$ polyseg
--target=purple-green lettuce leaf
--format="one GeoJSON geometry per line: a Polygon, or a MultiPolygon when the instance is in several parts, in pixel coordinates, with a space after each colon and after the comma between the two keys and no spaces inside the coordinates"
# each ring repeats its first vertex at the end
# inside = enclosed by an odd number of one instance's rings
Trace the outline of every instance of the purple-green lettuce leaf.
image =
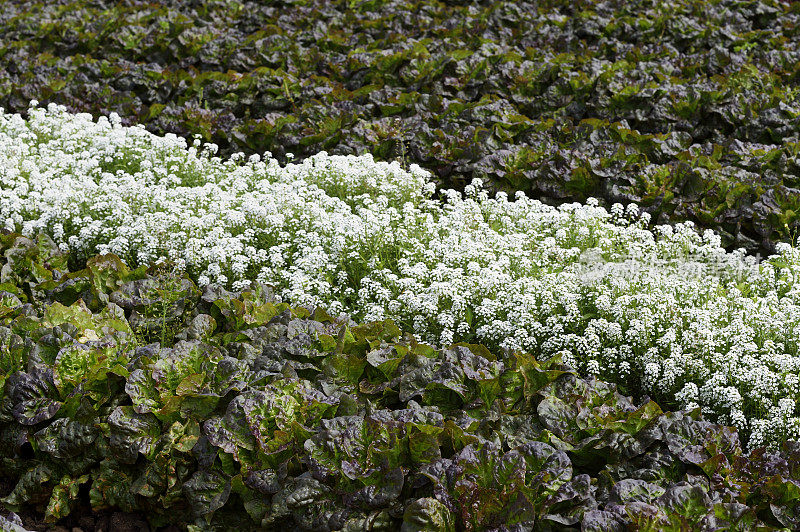
{"type": "Polygon", "coordinates": [[[442,458],[434,462],[420,466],[414,477],[409,484],[415,488],[427,487],[429,483],[432,487],[433,497],[442,504],[453,514],[455,518],[459,516],[460,512],[454,492],[451,492],[451,485],[455,478],[462,473],[462,469],[456,462],[457,455],[453,459],[447,458],[442,458]]]}
{"type": "Polygon", "coordinates": [[[402,365],[396,369],[404,372],[400,381],[400,400],[404,402],[419,396],[425,404],[456,408],[480,399],[484,407],[488,407],[500,391],[499,377],[504,367],[502,363],[485,357],[481,351],[475,349],[480,354],[476,354],[467,346],[461,345],[442,350],[436,358],[419,357],[415,358],[415,369],[405,372],[407,365],[402,365]]]}
{"type": "Polygon", "coordinates": [[[133,407],[136,412],[141,414],[150,413],[160,407],[160,398],[155,382],[146,370],[140,369],[136,369],[131,372],[126,381],[125,387],[125,391],[133,403],[133,407]]]}
{"type": "Polygon", "coordinates": [[[529,442],[515,449],[524,457],[526,465],[526,485],[531,489],[531,493],[541,498],[549,496],[556,492],[573,477],[573,468],[567,454],[543,442],[529,442]]]}
{"type": "Polygon", "coordinates": [[[285,305],[276,305],[271,302],[261,302],[248,299],[224,298],[214,300],[213,304],[222,319],[222,325],[228,333],[254,327],[261,325],[265,325],[277,315],[285,309],[285,305]]]}
{"type": "MultiPolygon", "coordinates": [[[[27,322],[30,326],[26,325],[17,330],[35,342],[28,354],[29,358],[29,365],[42,364],[52,366],[58,353],[61,349],[74,343],[82,334],[75,325],[66,322],[52,327],[41,320],[27,322]]],[[[32,320],[32,318],[25,318],[25,320],[32,320]]],[[[19,324],[19,319],[14,323],[19,324]]]]}
{"type": "Polygon", "coordinates": [[[378,478],[387,467],[392,468],[402,464],[402,429],[394,425],[385,425],[373,422],[361,415],[356,415],[322,420],[320,430],[304,443],[311,471],[315,478],[325,483],[362,479],[368,481],[373,478],[378,478]]]}
{"type": "Polygon", "coordinates": [[[0,285],[0,323],[9,323],[26,309],[19,297],[15,294],[3,289],[3,285],[0,285]]]}
{"type": "Polygon", "coordinates": [[[491,432],[512,448],[533,441],[540,441],[544,427],[539,421],[538,417],[534,415],[524,414],[514,415],[506,414],[500,416],[496,422],[491,424],[491,432]]]}
{"type": "Polygon", "coordinates": [[[219,360],[211,375],[208,383],[210,392],[220,397],[224,397],[230,392],[241,392],[248,386],[249,382],[253,379],[254,373],[246,362],[229,356],[225,356],[219,360]]]}
{"type": "Polygon", "coordinates": [[[654,501],[654,506],[662,508],[671,515],[671,519],[678,519],[688,525],[697,527],[709,512],[712,507],[712,502],[707,493],[702,487],[684,482],[680,482],[669,487],[666,492],[654,501]]]}
{"type": "Polygon", "coordinates": [[[163,453],[174,450],[181,453],[189,453],[200,438],[200,428],[198,422],[192,418],[183,422],[176,421],[168,428],[159,441],[159,452],[163,453]]]}
{"type": "Polygon", "coordinates": [[[29,442],[33,428],[13,422],[11,423],[0,423],[0,456],[6,458],[10,458],[16,469],[22,466],[23,462],[19,458],[24,444],[29,442]]]}
{"type": "Polygon", "coordinates": [[[642,480],[630,479],[622,479],[615,484],[612,489],[610,494],[609,501],[613,503],[623,505],[629,502],[644,502],[649,504],[665,493],[665,489],[660,486],[642,480]]]}
{"type": "Polygon", "coordinates": [[[81,485],[86,483],[90,480],[90,475],[86,474],[76,478],[71,478],[68,476],[63,476],[59,483],[54,486],[45,511],[45,522],[53,523],[66,516],[71,512],[71,506],[74,506],[78,498],[79,489],[81,485]]]}
{"type": "Polygon", "coordinates": [[[336,348],[326,356],[321,364],[323,370],[328,378],[336,380],[346,384],[357,384],[361,379],[367,366],[366,354],[370,349],[369,343],[362,337],[358,339],[353,335],[356,329],[342,326],[338,334],[336,348]]]}
{"type": "Polygon", "coordinates": [[[668,412],[658,420],[662,435],[660,439],[666,444],[670,452],[675,455],[683,462],[689,464],[700,464],[712,457],[706,447],[707,434],[715,428],[710,423],[697,420],[694,415],[680,412],[668,412]]]}
{"type": "Polygon", "coordinates": [[[201,313],[194,317],[187,327],[178,332],[175,337],[176,340],[198,340],[202,342],[209,342],[217,328],[217,321],[210,315],[201,313]]]}
{"type": "MultiPolygon", "coordinates": [[[[405,474],[403,466],[381,472],[381,479],[371,479],[369,484],[350,491],[343,491],[341,500],[347,508],[369,510],[389,507],[399,499],[404,488],[405,474]]],[[[345,489],[352,488],[348,485],[345,489]]]]}
{"type": "Polygon", "coordinates": [[[574,525],[581,522],[586,512],[596,509],[598,505],[594,495],[596,490],[589,475],[581,474],[574,477],[568,482],[562,485],[557,492],[546,499],[545,503],[548,513],[541,518],[562,525],[574,525]]]}
{"type": "Polygon", "coordinates": [[[625,516],[624,511],[621,507],[617,506],[609,509],[597,509],[586,512],[581,523],[581,530],[584,532],[625,532],[627,529],[626,524],[627,520],[625,516]]]}
{"type": "Polygon", "coordinates": [[[407,428],[409,451],[409,457],[412,462],[416,464],[427,463],[437,460],[441,457],[440,440],[440,436],[445,430],[442,425],[409,423],[407,428]]]}
{"type": "Polygon", "coordinates": [[[22,286],[30,282],[38,283],[52,279],[52,272],[43,267],[39,256],[40,250],[37,244],[29,239],[14,233],[3,235],[4,245],[2,246],[5,263],[0,272],[0,282],[10,282],[22,286]]]}
{"type": "Polygon", "coordinates": [[[370,349],[377,348],[383,342],[395,342],[401,337],[402,332],[393,321],[387,319],[380,322],[374,322],[358,325],[349,329],[353,338],[353,343],[350,345],[345,344],[345,349],[362,350],[364,355],[370,349]]]}
{"type": "Polygon", "coordinates": [[[627,478],[643,480],[653,482],[664,480],[676,482],[685,470],[684,464],[668,450],[662,442],[651,447],[644,453],[638,455],[611,461],[605,466],[605,470],[609,472],[614,479],[623,479],[627,478]]]}
{"type": "MultiPolygon", "coordinates": [[[[412,399],[422,397],[428,385],[432,380],[438,368],[436,361],[423,357],[418,357],[406,364],[405,360],[398,372],[402,372],[399,379],[394,379],[387,384],[390,386],[396,385],[399,393],[398,397],[401,402],[406,402],[412,399]]],[[[456,397],[456,404],[461,403],[456,397]]]]}
{"type": "Polygon", "coordinates": [[[630,501],[623,506],[628,527],[637,530],[705,530],[701,523],[708,519],[708,514],[687,519],[679,512],[671,509],[665,509],[655,504],[650,504],[640,501],[630,501]]]}
{"type": "MultiPolygon", "coordinates": [[[[766,530],[767,528],[758,517],[755,509],[741,503],[735,502],[728,503],[718,503],[714,505],[714,526],[719,529],[744,532],[750,530],[766,530]]],[[[781,522],[785,526],[792,526],[796,527],[798,525],[791,525],[781,522]]],[[[776,517],[780,522],[780,517],[776,517]]]]}
{"type": "Polygon", "coordinates": [[[36,425],[55,416],[61,406],[61,403],[53,399],[45,397],[40,397],[27,400],[17,404],[13,410],[14,417],[22,424],[27,425],[36,425]]]}
{"type": "Polygon", "coordinates": [[[0,498],[0,502],[8,509],[15,511],[19,511],[22,506],[26,504],[31,504],[46,501],[50,494],[51,489],[50,487],[54,474],[50,467],[44,463],[35,463],[29,465],[27,469],[18,479],[12,491],[7,496],[0,498]]]}
{"type": "Polygon", "coordinates": [[[250,460],[250,454],[243,455],[241,451],[258,452],[259,456],[277,466],[284,461],[290,459],[303,443],[320,420],[335,413],[337,405],[336,399],[312,388],[306,380],[295,382],[280,380],[259,390],[249,390],[239,395],[228,404],[225,414],[221,417],[213,417],[205,422],[203,431],[211,444],[232,455],[238,461],[244,463],[250,460]]]}
{"type": "Polygon", "coordinates": [[[181,395],[203,389],[205,372],[212,372],[215,365],[223,356],[220,350],[196,340],[190,341],[178,341],[174,347],[160,350],[158,359],[154,360],[150,367],[153,378],[163,398],[172,395],[181,395]]]}
{"type": "Polygon", "coordinates": [[[109,443],[115,454],[115,458],[124,463],[134,463],[140,453],[150,460],[158,450],[156,446],[162,434],[162,426],[158,419],[151,413],[140,414],[131,406],[117,406],[108,417],[109,435],[109,443]]]}
{"type": "Polygon", "coordinates": [[[561,438],[568,438],[577,428],[575,425],[579,410],[575,404],[566,402],[552,394],[542,399],[537,406],[537,412],[539,421],[549,430],[557,436],[561,438]]]}
{"type": "Polygon", "coordinates": [[[57,401],[58,394],[53,378],[53,369],[38,365],[28,372],[17,372],[8,377],[6,381],[4,396],[15,419],[23,425],[34,425],[50,419],[55,416],[61,406],[61,402],[57,401]]]}
{"type": "Polygon", "coordinates": [[[84,269],[79,271],[71,272],[57,280],[46,281],[37,286],[36,290],[44,290],[48,299],[57,301],[65,305],[71,305],[81,298],[92,311],[98,311],[110,303],[108,295],[119,288],[124,282],[141,278],[144,274],[142,269],[131,271],[116,255],[106,254],[89,258],[84,269]]]}
{"type": "MultiPolygon", "coordinates": [[[[348,516],[341,526],[342,532],[358,532],[362,531],[373,532],[396,529],[397,525],[397,519],[393,517],[389,510],[376,510],[369,512],[357,512],[348,516]]],[[[331,523],[338,528],[340,520],[340,516],[335,516],[331,523]]]]}
{"type": "Polygon", "coordinates": [[[281,487],[286,480],[287,476],[287,467],[283,463],[279,468],[275,469],[257,470],[250,470],[244,478],[243,483],[252,490],[261,494],[268,495],[273,495],[282,489],[281,487]]]}
{"type": "Polygon", "coordinates": [[[465,446],[452,460],[440,460],[422,469],[434,485],[434,493],[439,501],[449,508],[453,508],[468,530],[472,530],[526,523],[549,513],[549,507],[562,501],[555,496],[572,477],[572,468],[566,454],[540,442],[533,442],[504,453],[496,444],[487,442],[482,444],[465,446]]]}
{"type": "Polygon", "coordinates": [[[88,447],[92,445],[101,432],[99,428],[93,423],[87,424],[83,422],[66,418],[58,418],[46,427],[35,433],[34,436],[38,449],[57,459],[69,459],[79,455],[88,447]]]}
{"type": "Polygon", "coordinates": [[[343,495],[345,503],[350,507],[370,510],[388,506],[398,499],[405,483],[406,469],[409,465],[437,460],[441,457],[437,437],[442,430],[443,419],[440,414],[428,411],[416,405],[416,408],[394,411],[380,410],[364,415],[341,417],[321,421],[321,429],[305,442],[306,457],[314,478],[336,487],[336,491],[343,495]]]}
{"type": "Polygon", "coordinates": [[[463,398],[466,402],[470,402],[478,398],[482,401],[485,407],[490,407],[500,392],[500,376],[505,370],[504,364],[496,359],[485,347],[471,344],[453,346],[442,353],[445,358],[452,359],[454,364],[463,372],[467,393],[463,398]]]}
{"type": "Polygon", "coordinates": [[[135,474],[130,486],[131,493],[140,496],[150,498],[156,497],[164,491],[168,482],[174,485],[175,481],[169,470],[169,465],[164,457],[160,456],[155,456],[153,460],[147,462],[142,471],[135,474]]]}
{"type": "Polygon", "coordinates": [[[197,464],[197,468],[203,470],[211,469],[219,452],[219,448],[211,444],[204,432],[204,428],[201,426],[201,433],[197,441],[191,451],[193,458],[197,464]]]}
{"type": "Polygon", "coordinates": [[[158,351],[158,357],[147,364],[145,368],[133,370],[126,384],[126,392],[130,396],[137,411],[141,413],[151,412],[164,422],[171,423],[182,417],[194,417],[201,419],[209,414],[215,407],[219,399],[219,395],[211,392],[209,375],[213,373],[214,363],[223,358],[223,354],[218,349],[195,340],[190,341],[178,341],[173,348],[163,348],[158,351]]]}
{"type": "Polygon", "coordinates": [[[136,271],[132,272],[124,262],[117,256],[113,254],[106,254],[104,255],[98,255],[87,260],[86,267],[92,282],[92,286],[98,293],[109,294],[117,290],[124,283],[130,281],[133,277],[137,277],[142,274],[136,271]]]}
{"type": "Polygon", "coordinates": [[[70,396],[79,386],[81,392],[87,394],[95,403],[102,404],[119,391],[109,381],[109,374],[124,377],[128,376],[127,361],[123,348],[113,341],[102,340],[83,343],[74,343],[61,349],[56,357],[54,365],[54,382],[62,397],[70,396]]]}
{"type": "Polygon", "coordinates": [[[784,526],[796,529],[800,526],[800,485],[797,481],[789,480],[785,480],[778,475],[769,479],[763,489],[765,499],[773,516],[784,526]]]}
{"type": "Polygon", "coordinates": [[[458,513],[467,530],[476,530],[524,522],[534,519],[538,512],[536,508],[525,492],[526,462],[519,452],[513,452],[506,456],[497,448],[490,444],[484,444],[478,449],[472,446],[465,447],[457,456],[456,463],[461,471],[457,478],[450,479],[450,486],[459,509],[458,513]]]}
{"type": "Polygon", "coordinates": [[[174,292],[169,294],[158,278],[150,277],[125,282],[109,295],[109,301],[119,306],[127,312],[138,311],[141,319],[148,320],[140,313],[146,313],[148,308],[158,309],[163,305],[167,305],[162,311],[170,321],[182,316],[185,310],[194,307],[200,295],[196,285],[189,279],[185,277],[180,278],[174,292]]]}
{"type": "Polygon", "coordinates": [[[541,392],[544,397],[537,407],[542,422],[548,429],[575,448],[576,456],[583,454],[605,456],[611,453],[628,457],[641,453],[655,438],[651,435],[638,436],[640,432],[654,422],[661,412],[657,405],[651,401],[636,409],[629,399],[618,394],[613,387],[596,379],[582,380],[566,373],[541,392]]]}
{"type": "Polygon", "coordinates": [[[444,422],[444,431],[439,435],[440,445],[443,453],[453,454],[459,452],[466,446],[470,444],[475,444],[490,439],[472,432],[471,427],[477,426],[479,422],[473,418],[465,416],[460,419],[455,420],[449,419],[444,422]]]}
{"type": "Polygon", "coordinates": [[[207,516],[220,509],[227,501],[231,491],[231,482],[223,475],[217,472],[211,471],[196,471],[189,480],[183,484],[182,490],[196,516],[207,516]]]}
{"type": "Polygon", "coordinates": [[[201,304],[206,304],[210,310],[216,301],[221,300],[229,300],[237,295],[236,294],[227,290],[224,286],[216,284],[209,284],[202,288],[200,296],[201,304]]]}
{"type": "Polygon", "coordinates": [[[399,348],[396,346],[387,346],[369,351],[366,358],[368,364],[380,371],[387,380],[392,379],[396,374],[398,367],[403,360],[407,353],[407,349],[399,348]]]}
{"type": "Polygon", "coordinates": [[[800,480],[800,441],[789,440],[782,445],[781,454],[786,458],[788,469],[786,476],[796,480],[800,480]]]}
{"type": "Polygon", "coordinates": [[[28,352],[29,362],[51,365],[53,364],[59,351],[63,348],[73,344],[76,338],[80,336],[80,331],[72,323],[63,323],[59,325],[51,327],[43,326],[46,324],[37,323],[33,329],[26,331],[26,335],[29,339],[34,341],[33,349],[28,352]]]}
{"type": "Polygon", "coordinates": [[[549,369],[561,362],[558,357],[542,362],[537,360],[533,355],[525,353],[515,353],[517,372],[523,377],[523,396],[526,401],[531,401],[538,392],[555,381],[566,372],[560,369],[549,369]]]}
{"type": "Polygon", "coordinates": [[[745,479],[753,483],[765,482],[779,475],[784,479],[795,482],[800,481],[798,477],[793,474],[793,461],[796,457],[791,453],[781,452],[762,447],[751,450],[747,455],[739,453],[737,448],[724,454],[730,463],[730,467],[735,473],[737,477],[745,479]]]}
{"type": "Polygon", "coordinates": [[[301,403],[295,395],[275,387],[270,386],[263,392],[243,403],[243,412],[250,434],[254,437],[258,450],[280,462],[290,458],[294,450],[294,434],[295,424],[298,420],[302,421],[301,403]]]}
{"type": "Polygon", "coordinates": [[[608,429],[615,431],[622,431],[629,435],[634,436],[647,426],[652,423],[658,420],[662,413],[660,408],[654,401],[648,401],[636,410],[630,413],[622,419],[608,423],[608,429]]]}
{"type": "Polygon", "coordinates": [[[233,456],[237,461],[241,461],[239,454],[241,450],[253,451],[258,447],[255,437],[251,432],[244,413],[244,402],[253,401],[258,396],[258,392],[249,391],[237,396],[228,404],[225,414],[221,417],[212,417],[203,424],[203,433],[207,438],[210,444],[233,456]]]}
{"type": "MultiPolygon", "coordinates": [[[[90,309],[97,310],[103,303],[94,291],[89,277],[85,271],[71,272],[57,280],[50,280],[39,283],[35,288],[36,291],[42,294],[42,299],[51,302],[56,302],[69,307],[79,300],[83,300],[90,309]]],[[[107,296],[105,301],[107,304],[107,296]]]]}
{"type": "Polygon", "coordinates": [[[10,375],[25,369],[27,364],[26,343],[21,336],[15,334],[9,329],[5,327],[0,327],[0,393],[2,393],[6,382],[10,375]]]}
{"type": "Polygon", "coordinates": [[[287,479],[279,491],[272,498],[270,510],[264,517],[261,523],[262,527],[277,526],[286,526],[290,523],[305,530],[311,530],[326,527],[332,515],[336,513],[349,513],[337,503],[337,498],[331,489],[308,473],[304,473],[300,477],[287,479]],[[286,519],[293,519],[292,523],[286,519]]]}
{"type": "Polygon", "coordinates": [[[53,326],[57,326],[66,323],[70,324],[77,328],[80,333],[93,328],[95,324],[94,316],[91,311],[81,299],[69,306],[65,306],[60,303],[55,302],[47,306],[44,315],[44,322],[53,326]]]}
{"type": "Polygon", "coordinates": [[[414,501],[410,504],[406,506],[403,516],[403,523],[401,528],[401,532],[421,532],[434,530],[438,532],[456,532],[456,524],[455,519],[450,510],[443,504],[434,498],[426,497],[414,501]]]}
{"type": "Polygon", "coordinates": [[[236,494],[241,500],[245,510],[253,522],[260,524],[263,519],[270,510],[271,502],[265,494],[273,495],[281,489],[276,475],[270,480],[267,475],[260,476],[259,480],[264,479],[263,483],[253,483],[253,474],[252,470],[244,480],[241,474],[234,475],[231,480],[231,491],[236,494]],[[249,478],[251,482],[247,482],[249,478]],[[258,487],[262,487],[261,491],[258,487]]]}

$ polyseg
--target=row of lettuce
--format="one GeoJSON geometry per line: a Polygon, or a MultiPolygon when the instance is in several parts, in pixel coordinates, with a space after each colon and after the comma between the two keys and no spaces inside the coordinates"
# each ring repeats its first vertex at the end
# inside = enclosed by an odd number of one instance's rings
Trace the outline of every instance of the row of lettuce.
{"type": "Polygon", "coordinates": [[[647,397],[636,403],[602,380],[580,378],[557,358],[540,362],[530,354],[461,343],[438,349],[419,343],[388,320],[358,325],[346,317],[278,302],[269,286],[258,283],[236,293],[212,284],[203,289],[165,264],[130,269],[113,254],[91,257],[84,269],[68,272],[66,256],[44,235],[32,240],[7,231],[0,236],[0,476],[16,485],[0,499],[7,512],[0,520],[3,529],[22,530],[20,515],[44,514],[45,522],[58,522],[89,507],[145,512],[152,526],[176,524],[188,530],[458,530],[751,530],[796,529],[800,524],[800,446],[787,441],[780,450],[755,449],[745,454],[734,429],[703,421],[699,412],[664,412],[647,397]]]}
{"type": "Polygon", "coordinates": [[[688,0],[442,3],[435,0],[171,2],[156,3],[67,0],[56,2],[28,0],[10,4],[0,14],[0,61],[9,66],[0,72],[0,106],[24,114],[30,99],[64,104],[72,111],[103,115],[118,111],[126,124],[143,123],[153,132],[202,137],[219,145],[226,154],[271,152],[283,162],[288,151],[303,159],[323,150],[342,155],[373,153],[380,159],[418,163],[434,172],[439,185],[461,189],[476,177],[486,179],[493,190],[522,191],[557,202],[592,198],[641,204],[662,222],[688,220],[719,231],[724,243],[771,251],[796,228],[800,197],[797,191],[798,161],[798,4],[776,0],[688,0]]]}

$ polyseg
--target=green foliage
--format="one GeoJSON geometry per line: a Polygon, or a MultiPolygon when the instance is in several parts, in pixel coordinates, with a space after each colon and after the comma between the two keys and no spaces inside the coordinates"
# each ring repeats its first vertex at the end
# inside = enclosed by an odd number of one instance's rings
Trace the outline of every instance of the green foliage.
{"type": "Polygon", "coordinates": [[[724,234],[725,244],[768,250],[798,226],[798,40],[794,37],[800,13],[793,2],[719,0],[619,2],[437,2],[433,0],[260,2],[161,2],[144,5],[109,2],[25,0],[5,7],[0,15],[0,59],[9,66],[0,73],[0,107],[25,114],[30,99],[56,103],[97,116],[117,111],[126,125],[141,123],[156,134],[173,133],[217,143],[223,152],[272,153],[282,161],[291,152],[301,159],[323,150],[338,154],[374,153],[380,159],[416,163],[434,172],[442,186],[461,188],[474,177],[487,178],[495,190],[524,190],[533,196],[559,202],[597,197],[608,202],[638,202],[662,221],[688,219],[724,234]]]}
{"type": "MultiPolygon", "coordinates": [[[[457,344],[441,351],[417,342],[389,321],[357,325],[345,318],[275,302],[265,285],[234,293],[211,285],[200,292],[174,271],[165,282],[159,271],[132,273],[113,255],[89,260],[87,270],[71,273],[55,268],[50,252],[30,251],[25,262],[4,261],[18,281],[8,291],[30,292],[28,306],[12,303],[1,319],[0,476],[12,480],[15,487],[0,500],[7,512],[39,511],[50,524],[74,513],[79,505],[145,512],[154,527],[173,522],[194,530],[250,529],[454,531],[522,528],[604,530],[626,527],[647,530],[798,528],[799,445],[789,441],[781,452],[756,449],[745,455],[734,430],[702,421],[698,413],[663,413],[652,400],[636,404],[602,381],[581,379],[557,360],[539,361],[524,353],[491,352],[481,345],[457,344]],[[171,320],[171,332],[146,345],[137,340],[137,315],[171,320]],[[72,294],[54,289],[79,279],[94,280],[79,290],[99,303],[92,309],[72,294]]],[[[13,236],[13,249],[33,250],[31,241],[13,236]]],[[[21,525],[12,513],[0,525],[13,531],[21,525]]]]}

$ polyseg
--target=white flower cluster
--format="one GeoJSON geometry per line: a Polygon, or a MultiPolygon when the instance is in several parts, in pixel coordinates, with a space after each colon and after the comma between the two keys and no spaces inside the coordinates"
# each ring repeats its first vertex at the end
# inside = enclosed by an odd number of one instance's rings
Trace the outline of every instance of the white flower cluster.
{"type": "Polygon", "coordinates": [[[157,137],[138,127],[121,127],[117,116],[93,122],[89,115],[70,115],[62,108],[50,105],[46,110],[32,107],[27,121],[15,114],[0,117],[0,224],[29,235],[42,230],[79,257],[110,251],[135,264],[166,258],[182,262],[201,285],[216,281],[239,289],[252,279],[273,284],[283,298],[298,304],[327,306],[332,312],[346,311],[361,320],[392,319],[428,342],[478,341],[494,347],[529,351],[542,358],[558,355],[578,369],[688,408],[700,407],[711,418],[749,432],[751,446],[800,438],[800,353],[800,295],[794,279],[800,272],[800,250],[784,244],[776,256],[759,264],[742,252],[726,253],[713,231],[700,234],[688,223],[647,229],[649,218],[634,206],[615,205],[610,212],[593,202],[549,207],[518,192],[514,201],[501,192],[491,199],[478,179],[461,193],[443,190],[443,201],[434,200],[429,174],[414,165],[408,173],[397,164],[376,162],[370,157],[341,157],[322,154],[284,168],[271,158],[235,156],[226,161],[214,156],[214,146],[199,149],[174,136],[157,137]]]}

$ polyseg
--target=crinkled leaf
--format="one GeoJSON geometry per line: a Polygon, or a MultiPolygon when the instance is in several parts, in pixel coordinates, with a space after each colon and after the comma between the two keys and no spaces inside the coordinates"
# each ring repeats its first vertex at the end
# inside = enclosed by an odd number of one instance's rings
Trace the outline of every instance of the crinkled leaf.
{"type": "Polygon", "coordinates": [[[99,429],[93,425],[66,418],[61,418],[55,420],[46,427],[36,433],[34,437],[40,450],[49,454],[56,459],[68,459],[76,456],[93,443],[100,433],[99,429]]]}
{"type": "Polygon", "coordinates": [[[418,532],[427,531],[448,532],[455,532],[456,529],[455,520],[450,511],[447,507],[434,498],[420,498],[406,506],[403,518],[402,532],[418,532]]]}
{"type": "Polygon", "coordinates": [[[33,502],[45,491],[47,491],[47,484],[52,478],[53,474],[50,468],[43,463],[39,463],[24,472],[19,478],[10,494],[0,500],[5,506],[13,511],[18,511],[26,503],[33,502]]]}
{"type": "Polygon", "coordinates": [[[200,516],[206,515],[214,512],[222,507],[227,501],[230,494],[231,488],[230,480],[226,480],[224,476],[218,473],[209,471],[196,471],[186,483],[184,483],[182,489],[195,515],[200,516]]]}
{"type": "Polygon", "coordinates": [[[71,510],[70,505],[77,499],[80,485],[89,481],[90,476],[88,474],[74,479],[66,476],[54,487],[45,512],[45,521],[51,523],[69,515],[71,510]]]}
{"type": "Polygon", "coordinates": [[[92,474],[92,484],[89,495],[93,510],[99,510],[107,508],[118,507],[123,511],[130,512],[135,510],[137,506],[136,498],[131,488],[133,480],[125,468],[110,458],[106,458],[101,462],[98,470],[92,474]]]}
{"type": "Polygon", "coordinates": [[[156,444],[162,433],[162,428],[157,418],[152,414],[148,413],[143,414],[136,412],[132,406],[118,406],[110,414],[108,420],[110,431],[110,445],[119,454],[115,456],[120,460],[130,463],[135,462],[138,452],[149,458],[151,458],[156,449],[156,444]]]}

